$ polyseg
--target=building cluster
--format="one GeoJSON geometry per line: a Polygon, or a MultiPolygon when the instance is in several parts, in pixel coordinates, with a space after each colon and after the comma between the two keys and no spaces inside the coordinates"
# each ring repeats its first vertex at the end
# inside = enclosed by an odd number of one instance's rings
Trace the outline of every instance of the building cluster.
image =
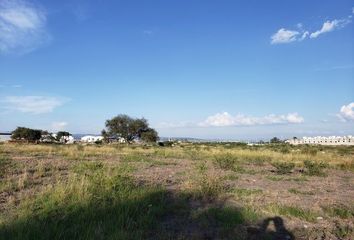
{"type": "Polygon", "coordinates": [[[293,145],[305,144],[309,144],[328,145],[354,145],[354,137],[350,135],[348,136],[335,136],[325,137],[321,136],[313,137],[304,137],[300,139],[295,138],[287,140],[286,142],[293,145]]]}

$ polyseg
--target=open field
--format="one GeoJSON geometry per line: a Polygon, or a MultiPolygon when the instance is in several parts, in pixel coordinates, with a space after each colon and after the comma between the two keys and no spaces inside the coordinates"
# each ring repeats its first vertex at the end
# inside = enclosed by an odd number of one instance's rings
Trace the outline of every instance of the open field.
{"type": "Polygon", "coordinates": [[[123,145],[33,145],[0,143],[0,239],[354,239],[354,147],[335,147],[278,145],[248,146],[241,144],[197,144],[183,143],[170,147],[123,145]]]}

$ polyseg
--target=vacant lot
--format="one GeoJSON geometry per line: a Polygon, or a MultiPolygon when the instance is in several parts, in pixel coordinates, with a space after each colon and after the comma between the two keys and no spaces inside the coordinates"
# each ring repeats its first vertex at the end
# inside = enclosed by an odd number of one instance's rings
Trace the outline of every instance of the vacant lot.
{"type": "Polygon", "coordinates": [[[353,239],[354,201],[354,147],[291,146],[285,145],[247,146],[240,144],[194,144],[182,143],[169,147],[114,145],[24,145],[7,143],[0,145],[0,239],[353,239]]]}

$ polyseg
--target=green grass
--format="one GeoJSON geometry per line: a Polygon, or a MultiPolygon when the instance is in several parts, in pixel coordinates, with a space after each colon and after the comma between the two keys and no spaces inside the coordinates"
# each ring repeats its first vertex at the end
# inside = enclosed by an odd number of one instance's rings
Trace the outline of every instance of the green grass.
{"type": "Polygon", "coordinates": [[[294,194],[301,195],[312,195],[316,194],[312,191],[303,191],[293,188],[287,190],[289,191],[289,192],[294,194]]]}
{"type": "MultiPolygon", "coordinates": [[[[0,144],[0,192],[7,202],[1,202],[0,225],[0,239],[189,239],[200,233],[196,238],[229,239],[240,237],[247,237],[246,229],[264,221],[262,213],[270,217],[276,216],[294,218],[305,221],[315,222],[317,216],[325,217],[324,222],[329,223],[333,218],[341,223],[353,220],[353,209],[340,205],[323,207],[320,215],[310,209],[299,206],[273,204],[264,206],[259,181],[255,182],[253,188],[249,187],[253,178],[243,174],[256,174],[255,179],[263,178],[273,181],[296,181],[300,187],[302,182],[314,180],[316,184],[320,180],[305,175],[322,175],[327,165],[321,166],[321,162],[328,162],[331,168],[350,169],[353,165],[352,154],[354,148],[340,150],[336,148],[313,146],[317,153],[313,154],[303,146],[273,145],[254,146],[250,147],[243,144],[207,144],[177,143],[170,147],[117,145],[82,145],[0,144]],[[292,172],[293,164],[300,166],[305,159],[311,159],[314,163],[305,165],[305,172],[288,175],[276,175],[281,172],[286,173],[292,172]],[[269,171],[270,164],[279,161],[286,164],[279,167],[280,171],[271,175],[269,171]],[[151,170],[150,166],[161,166],[151,170]],[[179,178],[166,177],[170,174],[179,178]],[[238,184],[235,190],[233,184],[238,184]],[[205,237],[204,233],[212,235],[205,237]]],[[[317,192],[305,191],[299,187],[289,189],[291,194],[306,195],[318,194],[317,192]]],[[[338,229],[338,236],[348,236],[351,230],[343,226],[338,229]]],[[[267,181],[266,193],[280,190],[267,181]]],[[[352,176],[350,172],[340,176],[349,176],[342,181],[349,182],[352,176]]]]}
{"type": "Polygon", "coordinates": [[[273,181],[282,181],[286,178],[285,177],[281,176],[276,176],[268,175],[267,177],[266,175],[266,179],[273,181]]]}
{"type": "Polygon", "coordinates": [[[165,203],[166,195],[166,191],[158,187],[140,187],[133,182],[131,178],[122,174],[118,171],[109,176],[107,176],[101,167],[87,165],[90,170],[90,176],[86,176],[87,173],[74,177],[66,185],[58,185],[52,188],[35,198],[22,202],[18,209],[18,213],[14,216],[4,220],[4,224],[0,225],[0,239],[113,239],[144,239],[147,233],[152,229],[154,229],[157,219],[162,216],[167,206],[165,203]]]}
{"type": "Polygon", "coordinates": [[[226,180],[234,181],[239,179],[240,177],[240,176],[234,173],[226,175],[223,179],[226,180]]]}
{"type": "Polygon", "coordinates": [[[338,217],[344,219],[354,218],[354,207],[350,207],[352,208],[343,205],[339,206],[337,205],[333,205],[335,206],[326,206],[322,207],[323,211],[328,215],[331,217],[338,217]]]}
{"type": "Polygon", "coordinates": [[[278,176],[268,175],[267,174],[266,179],[273,181],[290,181],[301,182],[308,181],[308,179],[304,176],[292,177],[278,176]]]}
{"type": "Polygon", "coordinates": [[[310,176],[326,176],[326,174],[324,171],[324,169],[328,167],[328,164],[324,162],[317,162],[309,160],[305,160],[304,162],[304,166],[306,170],[305,173],[310,176]]]}
{"type": "Polygon", "coordinates": [[[295,206],[290,206],[275,204],[270,204],[267,208],[267,210],[274,214],[280,215],[283,216],[293,217],[308,221],[309,222],[313,222],[316,220],[317,214],[314,212],[310,210],[295,206]]]}
{"type": "Polygon", "coordinates": [[[215,229],[214,235],[218,236],[220,237],[216,239],[237,239],[242,236],[235,236],[235,229],[242,224],[250,224],[254,223],[260,219],[261,217],[256,211],[251,208],[247,207],[242,208],[230,207],[219,208],[217,207],[213,207],[200,212],[197,212],[193,218],[199,224],[202,229],[215,229]]]}
{"type": "Polygon", "coordinates": [[[295,164],[291,162],[274,162],[273,161],[272,166],[276,168],[276,172],[279,174],[286,174],[291,173],[291,172],[295,166],[295,164]]]}
{"type": "Polygon", "coordinates": [[[7,168],[10,164],[10,162],[9,158],[3,155],[4,156],[0,156],[0,178],[3,178],[6,172],[7,168]]]}
{"type": "Polygon", "coordinates": [[[247,197],[253,195],[262,194],[263,191],[260,189],[251,189],[239,188],[235,188],[237,189],[233,189],[231,192],[236,195],[236,196],[241,198],[243,197],[247,197]]]}
{"type": "Polygon", "coordinates": [[[150,162],[154,160],[150,158],[150,157],[143,154],[142,154],[132,153],[134,154],[130,154],[122,156],[121,159],[122,162],[150,162]]]}
{"type": "Polygon", "coordinates": [[[208,175],[207,168],[205,162],[203,162],[198,165],[197,164],[198,175],[195,180],[195,184],[192,195],[193,195],[195,199],[211,200],[215,199],[222,193],[226,190],[221,177],[219,176],[214,175],[212,176],[208,175]]]}
{"type": "Polygon", "coordinates": [[[225,154],[219,154],[214,157],[214,164],[221,169],[225,170],[229,170],[240,173],[245,173],[245,169],[241,166],[239,165],[240,161],[239,157],[238,156],[227,153],[225,154]]]}

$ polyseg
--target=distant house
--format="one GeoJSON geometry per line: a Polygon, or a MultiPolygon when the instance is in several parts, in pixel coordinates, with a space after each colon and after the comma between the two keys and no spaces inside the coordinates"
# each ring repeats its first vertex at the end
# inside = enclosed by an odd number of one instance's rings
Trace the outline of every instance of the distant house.
{"type": "MultiPolygon", "coordinates": [[[[50,134],[42,135],[42,136],[40,141],[44,143],[53,143],[58,142],[56,138],[57,138],[57,134],[55,133],[50,134]]],[[[73,136],[69,135],[70,136],[62,136],[59,140],[60,143],[71,144],[75,143],[75,140],[73,136]]]]}
{"type": "Polygon", "coordinates": [[[101,141],[103,141],[104,138],[101,136],[95,136],[87,135],[89,136],[85,136],[81,138],[81,142],[88,143],[93,143],[101,141]]]}
{"type": "Polygon", "coordinates": [[[70,135],[71,136],[63,136],[61,137],[60,142],[68,144],[73,144],[75,141],[74,137],[70,135]]]}
{"type": "Polygon", "coordinates": [[[124,138],[120,137],[108,137],[108,142],[112,143],[115,142],[122,143],[126,143],[126,140],[124,138]]]}
{"type": "Polygon", "coordinates": [[[324,137],[320,136],[314,137],[303,137],[302,139],[298,139],[296,138],[287,140],[286,143],[293,144],[291,145],[307,144],[326,145],[354,145],[354,137],[350,135],[348,136],[336,136],[324,137]]]}

